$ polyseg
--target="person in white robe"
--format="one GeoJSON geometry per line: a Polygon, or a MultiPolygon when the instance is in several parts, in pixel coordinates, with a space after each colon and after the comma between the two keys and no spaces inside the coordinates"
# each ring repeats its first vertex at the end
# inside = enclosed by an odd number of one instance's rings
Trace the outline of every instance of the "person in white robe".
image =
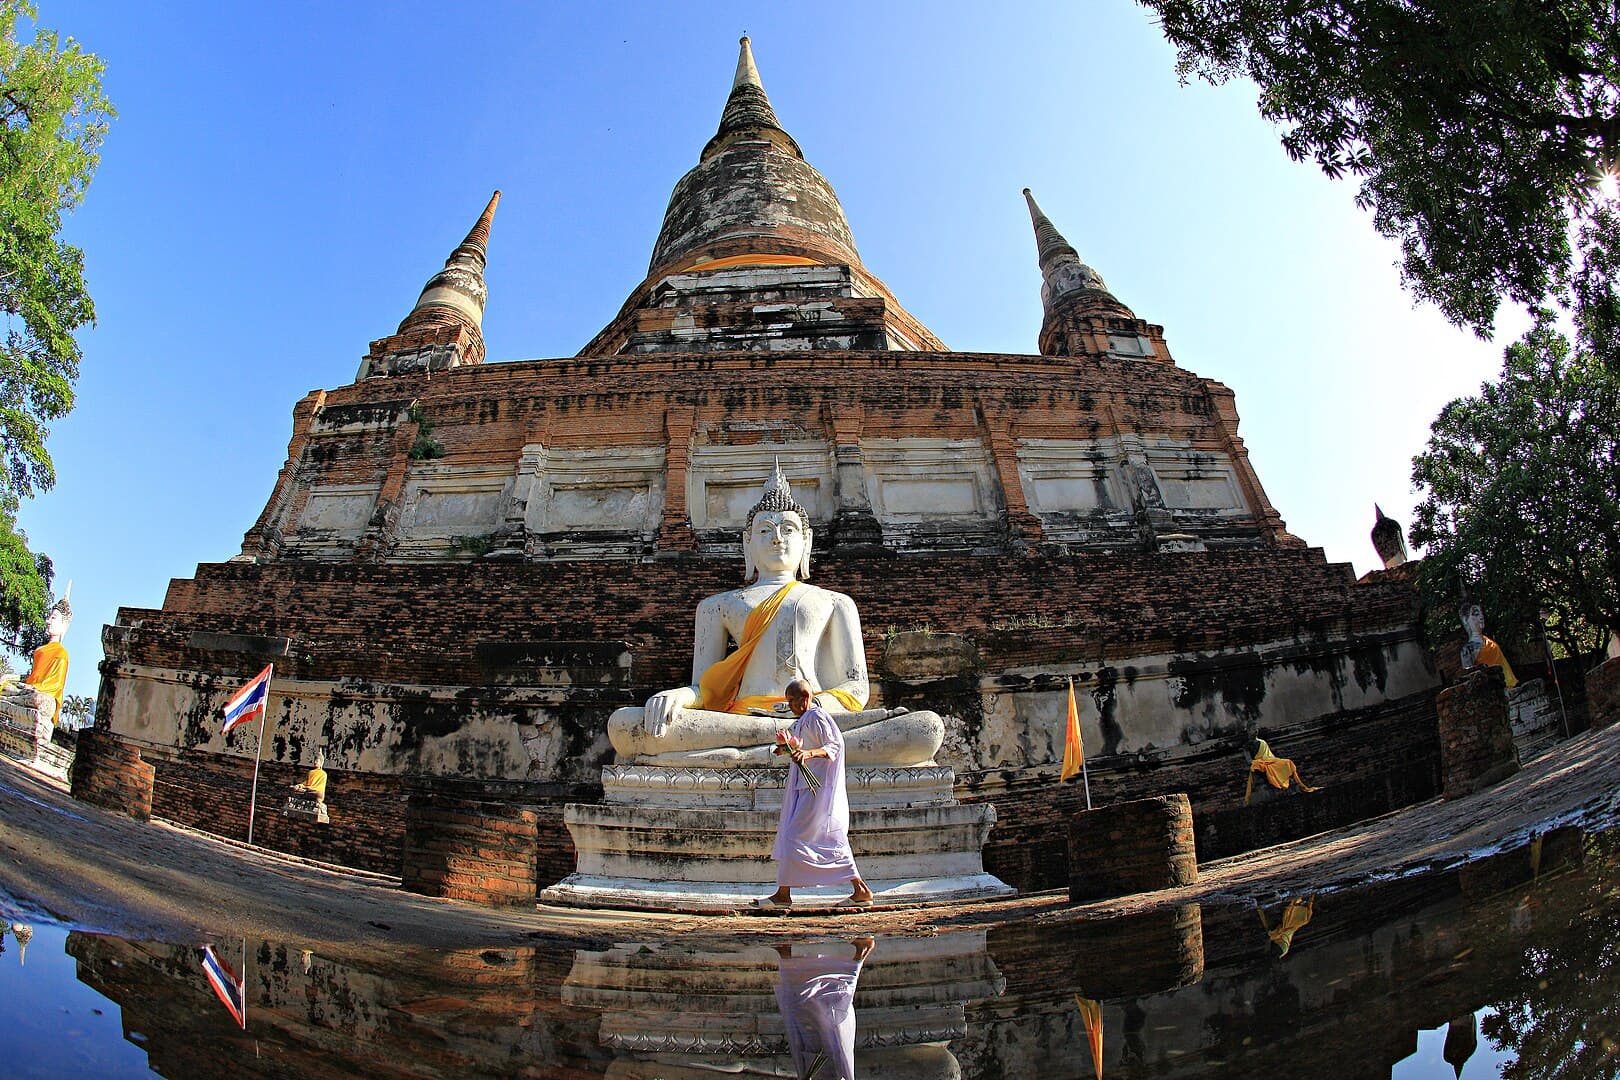
{"type": "Polygon", "coordinates": [[[848,837],[849,812],[844,763],[844,738],[827,710],[813,703],[812,688],[803,679],[795,679],[785,687],[788,706],[798,719],[786,730],[799,744],[788,752],[791,760],[773,853],[777,869],[777,892],[756,902],[763,907],[791,906],[793,888],[850,884],[852,892],[841,906],[870,906],[874,895],[858,873],[848,837]],[[820,783],[813,791],[798,767],[803,762],[820,783]]]}

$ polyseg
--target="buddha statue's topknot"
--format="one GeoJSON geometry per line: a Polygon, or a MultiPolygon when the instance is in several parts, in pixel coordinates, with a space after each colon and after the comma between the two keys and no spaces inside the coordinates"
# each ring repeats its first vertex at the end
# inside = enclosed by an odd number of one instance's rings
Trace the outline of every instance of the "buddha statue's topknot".
{"type": "Polygon", "coordinates": [[[798,515],[802,527],[808,530],[810,519],[808,511],[794,500],[789,483],[777,464],[772,476],[765,484],[762,497],[750,510],[745,522],[744,531],[750,529],[755,518],[759,513],[768,512],[794,513],[798,515]]]}

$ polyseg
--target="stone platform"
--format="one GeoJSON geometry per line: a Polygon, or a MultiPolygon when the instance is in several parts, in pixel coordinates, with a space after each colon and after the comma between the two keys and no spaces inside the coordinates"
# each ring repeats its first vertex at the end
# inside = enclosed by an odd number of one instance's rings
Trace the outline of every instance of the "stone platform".
{"type": "Polygon", "coordinates": [[[0,752],[66,783],[73,756],[73,751],[52,742],[53,722],[48,718],[37,717],[35,711],[8,701],[0,700],[0,752]]]}
{"type": "MultiPolygon", "coordinates": [[[[725,910],[747,905],[774,889],[775,869],[771,856],[787,774],[786,768],[709,769],[616,764],[603,770],[604,803],[568,805],[563,816],[577,851],[576,873],[541,892],[541,900],[580,906],[725,910]]],[[[846,774],[851,811],[850,836],[858,867],[880,904],[939,902],[1007,895],[1014,890],[983,870],[982,850],[996,816],[989,804],[960,805],[952,796],[953,770],[935,766],[907,768],[851,767],[846,774]]],[[[807,907],[847,897],[848,886],[795,889],[796,902],[807,907]]]]}

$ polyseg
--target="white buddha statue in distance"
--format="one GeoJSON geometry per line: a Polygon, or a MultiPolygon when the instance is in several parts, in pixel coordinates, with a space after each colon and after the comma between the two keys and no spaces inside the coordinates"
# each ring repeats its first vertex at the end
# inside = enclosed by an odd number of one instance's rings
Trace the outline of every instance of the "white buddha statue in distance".
{"type": "Polygon", "coordinates": [[[901,766],[930,764],[943,739],[943,723],[935,712],[865,709],[870,690],[857,608],[848,596],[805,583],[813,539],[807,512],[794,501],[787,481],[778,468],[749,514],[743,532],[745,586],[703,599],[696,611],[692,683],[654,694],[643,708],[619,708],[609,720],[608,734],[620,762],[711,767],[772,766],[775,735],[794,721],[783,696],[787,683],[801,677],[816,689],[815,701],[827,709],[844,734],[847,764],[901,766]]]}

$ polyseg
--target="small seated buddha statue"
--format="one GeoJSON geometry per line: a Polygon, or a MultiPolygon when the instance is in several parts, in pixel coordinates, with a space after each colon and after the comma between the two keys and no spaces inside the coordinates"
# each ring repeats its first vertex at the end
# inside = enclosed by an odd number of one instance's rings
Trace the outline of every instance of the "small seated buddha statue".
{"type": "Polygon", "coordinates": [[[865,708],[871,694],[857,609],[849,596],[806,583],[813,540],[808,511],[795,502],[787,480],[778,467],[748,515],[743,530],[744,586],[701,600],[695,618],[692,683],[654,694],[643,707],[620,708],[609,718],[608,735],[621,763],[680,765],[692,767],[772,766],[776,734],[795,720],[786,705],[785,686],[795,679],[804,679],[844,733],[847,765],[930,765],[943,739],[943,721],[933,712],[865,708]]]}
{"type": "Polygon", "coordinates": [[[327,783],[327,774],[324,769],[325,756],[324,749],[318,751],[315,766],[309,770],[303,782],[293,786],[292,790],[313,795],[319,803],[324,803],[327,783]]]}
{"type": "Polygon", "coordinates": [[[324,769],[325,753],[323,749],[318,751],[315,766],[309,770],[303,781],[290,787],[284,812],[291,816],[305,818],[321,823],[330,822],[325,800],[328,777],[324,769]]]}
{"type": "Polygon", "coordinates": [[[1499,666],[1503,672],[1506,688],[1510,690],[1517,686],[1518,680],[1500,645],[1484,633],[1485,621],[1482,609],[1478,603],[1466,599],[1459,605],[1459,617],[1467,636],[1460,650],[1460,660],[1465,671],[1477,666],[1499,666]]]}
{"type": "Polygon", "coordinates": [[[59,720],[68,668],[68,653],[61,641],[72,621],[72,609],[65,594],[49,611],[46,618],[47,643],[33,653],[31,670],[20,682],[10,674],[0,681],[0,699],[33,714],[41,738],[48,738],[51,730],[59,720]]]}

